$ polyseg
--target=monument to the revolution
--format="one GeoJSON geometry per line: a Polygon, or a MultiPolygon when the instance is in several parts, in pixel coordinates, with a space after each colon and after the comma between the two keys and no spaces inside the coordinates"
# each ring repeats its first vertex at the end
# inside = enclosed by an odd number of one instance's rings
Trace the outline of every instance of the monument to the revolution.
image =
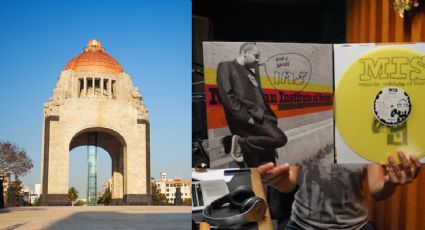
{"type": "Polygon", "coordinates": [[[151,199],[150,192],[150,134],[147,109],[144,105],[138,88],[133,86],[131,78],[123,69],[119,63],[102,48],[101,41],[91,40],[81,54],[70,60],[61,73],[51,98],[44,104],[42,156],[42,186],[41,205],[64,205],[68,204],[69,155],[71,150],[80,146],[97,146],[108,152],[112,160],[112,194],[113,204],[123,204],[132,205],[149,204],[151,199]]]}

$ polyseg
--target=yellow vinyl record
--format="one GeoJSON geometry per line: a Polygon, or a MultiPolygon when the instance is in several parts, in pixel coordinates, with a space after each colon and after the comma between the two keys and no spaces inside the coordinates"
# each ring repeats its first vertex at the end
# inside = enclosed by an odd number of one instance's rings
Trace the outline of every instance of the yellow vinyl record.
{"type": "Polygon", "coordinates": [[[345,143],[358,155],[372,162],[385,163],[389,154],[393,154],[397,160],[396,152],[399,148],[407,153],[416,153],[419,159],[424,156],[425,150],[425,55],[411,49],[399,47],[387,47],[383,46],[367,53],[356,60],[348,67],[337,83],[335,94],[335,120],[338,131],[345,143]]]}

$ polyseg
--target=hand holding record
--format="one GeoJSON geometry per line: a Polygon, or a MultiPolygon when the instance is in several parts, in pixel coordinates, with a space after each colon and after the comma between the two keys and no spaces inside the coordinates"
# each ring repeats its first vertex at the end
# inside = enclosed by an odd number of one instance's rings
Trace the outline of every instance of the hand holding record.
{"type": "Polygon", "coordinates": [[[384,165],[385,171],[385,175],[384,177],[385,183],[390,183],[394,185],[399,185],[411,183],[418,175],[420,171],[421,165],[417,157],[413,154],[407,157],[404,152],[399,150],[397,153],[399,160],[402,163],[397,164],[393,156],[389,155],[387,158],[388,164],[384,165]]]}

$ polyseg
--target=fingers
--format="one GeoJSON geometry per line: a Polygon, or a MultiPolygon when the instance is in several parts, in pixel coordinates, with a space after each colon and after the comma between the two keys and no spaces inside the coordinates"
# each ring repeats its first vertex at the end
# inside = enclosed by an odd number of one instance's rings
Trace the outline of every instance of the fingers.
{"type": "Polygon", "coordinates": [[[399,167],[395,161],[393,156],[391,155],[389,155],[387,159],[388,159],[390,169],[389,170],[394,173],[396,177],[401,179],[402,177],[403,176],[401,171],[399,167]]]}
{"type": "Polygon", "coordinates": [[[410,164],[409,160],[406,156],[403,151],[399,150],[398,152],[397,150],[398,157],[401,163],[400,169],[402,170],[406,169],[410,169],[410,164]]]}
{"type": "Polygon", "coordinates": [[[281,179],[284,178],[286,179],[289,175],[289,168],[290,168],[289,164],[285,164],[283,165],[279,165],[268,171],[264,177],[263,176],[263,181],[268,184],[272,184],[275,183],[281,179]]]}
{"type": "Polygon", "coordinates": [[[384,183],[388,182],[389,181],[390,181],[389,175],[385,175],[384,178],[384,183]]]}
{"type": "Polygon", "coordinates": [[[421,168],[421,164],[419,160],[416,156],[417,155],[412,154],[411,156],[410,154],[410,159],[412,163],[413,161],[413,165],[414,164],[416,168],[420,169],[421,168]]]}
{"type": "Polygon", "coordinates": [[[386,181],[390,181],[391,183],[396,185],[399,184],[399,179],[396,175],[393,169],[394,168],[389,165],[387,165],[386,168],[386,174],[384,178],[384,181],[386,178],[386,181]]]}
{"type": "Polygon", "coordinates": [[[413,173],[413,177],[416,178],[419,174],[421,168],[421,164],[419,160],[416,156],[416,155],[413,154],[409,156],[410,160],[414,166],[413,171],[414,171],[413,173]]]}
{"type": "Polygon", "coordinates": [[[285,181],[287,181],[288,177],[289,176],[275,176],[277,177],[273,177],[268,180],[267,183],[268,184],[273,187],[279,187],[279,185],[285,181]]]}
{"type": "Polygon", "coordinates": [[[407,177],[412,179],[416,178],[419,173],[421,166],[421,164],[419,160],[416,156],[415,154],[412,154],[408,157],[407,158],[403,151],[399,150],[397,153],[400,160],[401,164],[400,168],[406,173],[407,177]]]}
{"type": "MultiPolygon", "coordinates": [[[[280,165],[270,168],[268,166],[264,166],[270,169],[267,170],[267,171],[262,174],[262,179],[263,183],[271,185],[275,184],[283,180],[285,180],[287,179],[289,175],[289,171],[290,167],[289,164],[282,164],[284,165],[280,165]]],[[[262,170],[266,168],[263,168],[259,170],[262,170]]]]}
{"type": "Polygon", "coordinates": [[[402,150],[398,150],[397,154],[400,164],[396,163],[394,158],[391,154],[387,157],[388,163],[385,167],[386,174],[383,180],[387,180],[396,185],[400,184],[404,184],[412,182],[418,175],[420,170],[421,164],[416,156],[413,154],[408,157],[402,150]]]}
{"type": "Polygon", "coordinates": [[[274,163],[270,162],[265,164],[264,164],[257,167],[257,170],[258,172],[261,176],[274,167],[274,163]]]}
{"type": "Polygon", "coordinates": [[[406,180],[409,180],[409,178],[414,178],[414,174],[416,170],[413,168],[411,167],[413,166],[402,150],[398,150],[397,153],[399,159],[401,164],[400,163],[400,167],[399,165],[400,170],[404,172],[406,176],[406,180]]]}

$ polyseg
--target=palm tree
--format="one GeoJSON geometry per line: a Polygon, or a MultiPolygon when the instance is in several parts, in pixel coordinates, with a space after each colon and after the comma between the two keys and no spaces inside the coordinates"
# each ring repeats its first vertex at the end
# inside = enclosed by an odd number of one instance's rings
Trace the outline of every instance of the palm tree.
{"type": "Polygon", "coordinates": [[[77,191],[74,187],[70,187],[68,191],[68,198],[70,203],[71,201],[71,203],[75,201],[76,199],[77,201],[78,196],[78,192],[79,194],[78,189],[77,191]]]}

